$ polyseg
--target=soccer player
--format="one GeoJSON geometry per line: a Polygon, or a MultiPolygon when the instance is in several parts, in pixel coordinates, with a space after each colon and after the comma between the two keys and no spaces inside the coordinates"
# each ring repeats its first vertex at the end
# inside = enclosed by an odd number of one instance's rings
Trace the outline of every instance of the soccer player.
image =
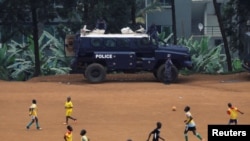
{"type": "Polygon", "coordinates": [[[152,141],[159,141],[159,139],[163,140],[164,141],[166,140],[160,136],[160,130],[162,126],[161,122],[157,122],[156,125],[157,126],[154,130],[150,132],[148,137],[147,141],[149,141],[149,140],[151,136],[152,134],[153,136],[152,141]]]}
{"type": "Polygon", "coordinates": [[[75,123],[77,119],[72,117],[71,114],[72,116],[73,108],[73,104],[71,100],[71,97],[67,97],[67,99],[64,106],[65,106],[66,112],[66,121],[67,122],[63,123],[67,125],[68,124],[68,120],[71,119],[75,121],[75,123]]]}
{"type": "Polygon", "coordinates": [[[81,137],[81,141],[88,141],[89,140],[87,136],[86,135],[87,131],[84,129],[82,129],[80,133],[81,137]]]}
{"type": "Polygon", "coordinates": [[[73,137],[72,133],[73,129],[69,124],[67,127],[67,131],[68,130],[64,135],[64,140],[67,141],[72,141],[73,137]]]}
{"type": "Polygon", "coordinates": [[[237,120],[238,116],[238,112],[242,114],[244,114],[244,113],[240,111],[237,107],[232,106],[232,104],[230,103],[228,103],[228,108],[227,113],[230,117],[228,124],[230,125],[233,124],[237,125],[238,121],[237,120]]]}
{"type": "Polygon", "coordinates": [[[31,120],[26,127],[26,129],[30,129],[30,126],[35,122],[36,122],[36,126],[37,130],[41,130],[42,129],[39,125],[37,114],[37,108],[38,110],[37,105],[37,101],[34,99],[33,98],[31,106],[29,108],[29,116],[31,116],[31,120]]]}
{"type": "Polygon", "coordinates": [[[186,116],[186,120],[184,120],[185,126],[184,134],[185,138],[185,141],[188,141],[188,131],[192,131],[193,132],[193,136],[194,134],[199,140],[204,141],[204,140],[199,133],[196,132],[196,125],[194,121],[190,111],[190,107],[188,106],[187,105],[184,109],[185,114],[186,116]]]}

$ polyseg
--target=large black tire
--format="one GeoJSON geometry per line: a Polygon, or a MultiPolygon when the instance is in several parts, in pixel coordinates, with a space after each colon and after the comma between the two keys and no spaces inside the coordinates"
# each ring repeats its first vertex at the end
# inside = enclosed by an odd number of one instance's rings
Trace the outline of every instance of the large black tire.
{"type": "MultiPolygon", "coordinates": [[[[157,77],[158,81],[163,82],[164,82],[164,77],[165,65],[163,64],[158,68],[157,73],[157,77]]],[[[178,78],[178,73],[179,73],[177,68],[173,65],[171,70],[172,74],[172,78],[171,82],[176,82],[178,78]]]]}
{"type": "Polygon", "coordinates": [[[92,63],[94,64],[91,64],[88,66],[87,67],[84,74],[85,78],[91,83],[98,83],[103,82],[106,78],[106,71],[103,65],[96,63],[92,63]]]}

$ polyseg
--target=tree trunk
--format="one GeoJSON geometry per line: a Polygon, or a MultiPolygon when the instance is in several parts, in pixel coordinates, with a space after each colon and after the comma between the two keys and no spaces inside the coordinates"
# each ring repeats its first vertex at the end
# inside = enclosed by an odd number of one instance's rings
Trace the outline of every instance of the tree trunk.
{"type": "Polygon", "coordinates": [[[228,71],[231,72],[232,70],[232,64],[230,52],[228,45],[228,42],[226,37],[225,30],[222,20],[220,10],[219,6],[218,8],[217,0],[213,0],[213,4],[215,9],[215,13],[216,13],[219,25],[223,40],[225,51],[228,68],[228,71]]]}
{"type": "Polygon", "coordinates": [[[41,73],[40,67],[39,50],[38,35],[38,25],[37,14],[36,10],[37,11],[35,7],[31,7],[32,17],[32,22],[33,34],[34,48],[35,64],[35,70],[34,75],[35,77],[40,75],[41,73]]]}
{"type": "Polygon", "coordinates": [[[172,9],[171,7],[172,11],[172,28],[174,41],[174,45],[178,44],[177,43],[176,27],[176,21],[175,6],[175,0],[171,0],[171,5],[172,9]]]}
{"type": "Polygon", "coordinates": [[[133,1],[131,7],[131,17],[132,25],[135,25],[136,23],[136,3],[137,2],[133,1]]]}

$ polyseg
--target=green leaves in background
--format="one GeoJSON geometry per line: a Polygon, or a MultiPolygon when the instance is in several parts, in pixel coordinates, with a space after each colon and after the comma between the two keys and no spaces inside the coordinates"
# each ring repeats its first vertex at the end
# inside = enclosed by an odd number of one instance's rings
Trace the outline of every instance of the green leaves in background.
{"type": "MultiPolygon", "coordinates": [[[[206,73],[210,74],[227,73],[225,68],[226,64],[226,56],[224,52],[223,54],[223,49],[222,45],[214,46],[210,46],[210,37],[205,37],[205,36],[200,39],[202,40],[194,40],[193,37],[192,37],[188,39],[181,39],[178,44],[181,44],[187,46],[190,50],[190,52],[192,56],[193,65],[194,65],[192,72],[195,73],[206,73]]],[[[238,71],[242,70],[241,63],[241,61],[237,58],[232,58],[233,66],[234,66],[233,71],[238,71]]]]}
{"type": "MultiPolygon", "coordinates": [[[[0,66],[1,75],[0,73],[0,79],[7,80],[15,80],[22,81],[27,80],[33,77],[35,67],[34,44],[30,37],[27,38],[27,44],[23,44],[12,40],[10,43],[4,45],[0,50],[0,64],[4,64],[0,66]]],[[[70,58],[66,58],[64,52],[64,42],[61,40],[56,39],[56,38],[46,31],[43,32],[39,39],[39,43],[40,49],[39,49],[41,65],[41,69],[42,75],[48,75],[67,74],[71,69],[67,66],[69,66],[70,58]]]]}

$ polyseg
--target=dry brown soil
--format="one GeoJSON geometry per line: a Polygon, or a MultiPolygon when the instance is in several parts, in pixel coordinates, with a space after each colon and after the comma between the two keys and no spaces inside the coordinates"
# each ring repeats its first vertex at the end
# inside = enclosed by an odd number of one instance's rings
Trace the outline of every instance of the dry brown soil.
{"type": "MultiPolygon", "coordinates": [[[[231,102],[246,114],[239,116],[239,124],[250,124],[250,75],[247,73],[224,75],[206,75],[198,74],[186,76],[180,76],[177,83],[169,85],[165,85],[155,81],[154,77],[150,74],[122,75],[121,74],[109,75],[107,81],[101,84],[88,84],[82,75],[68,75],[50,76],[34,78],[25,82],[12,82],[0,81],[1,90],[0,91],[1,97],[0,102],[1,106],[0,125],[0,136],[2,141],[9,141],[13,140],[24,141],[63,141],[63,136],[66,130],[66,126],[62,124],[65,119],[64,103],[67,96],[71,96],[74,106],[73,116],[78,119],[77,123],[70,122],[74,129],[73,136],[73,141],[80,141],[79,131],[83,128],[87,130],[87,135],[91,141],[126,141],[129,137],[134,141],[146,141],[149,132],[155,128],[157,120],[162,122],[161,136],[168,141],[184,141],[183,133],[185,116],[183,110],[184,106],[189,105],[192,113],[197,125],[197,131],[207,140],[207,124],[227,124],[229,116],[226,113],[228,102],[231,102]],[[30,120],[28,113],[28,109],[32,99],[37,99],[39,111],[38,115],[40,124],[43,129],[40,131],[36,130],[34,124],[28,132],[25,127],[30,120]],[[171,110],[172,106],[178,107],[176,112],[171,110]]],[[[189,132],[189,141],[199,140],[189,132]]]]}

